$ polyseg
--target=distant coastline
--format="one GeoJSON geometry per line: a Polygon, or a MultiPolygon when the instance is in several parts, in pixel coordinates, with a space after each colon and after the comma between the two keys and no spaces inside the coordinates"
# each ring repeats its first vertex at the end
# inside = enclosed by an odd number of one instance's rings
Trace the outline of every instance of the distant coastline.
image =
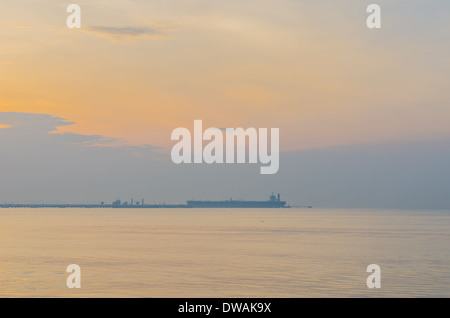
{"type": "MultiPolygon", "coordinates": [[[[117,200],[109,204],[102,202],[98,204],[73,204],[63,203],[59,204],[39,203],[30,203],[26,204],[16,203],[10,203],[0,204],[0,208],[118,208],[125,209],[134,208],[143,209],[166,208],[291,208],[291,206],[286,204],[286,201],[281,201],[279,193],[276,197],[273,192],[268,201],[257,201],[235,200],[231,199],[222,201],[200,201],[190,200],[185,203],[187,204],[168,204],[164,203],[154,204],[146,204],[144,200],[138,201],[130,200],[130,202],[122,202],[121,200],[117,200]]],[[[295,206],[297,207],[312,208],[312,206],[295,206]]]]}

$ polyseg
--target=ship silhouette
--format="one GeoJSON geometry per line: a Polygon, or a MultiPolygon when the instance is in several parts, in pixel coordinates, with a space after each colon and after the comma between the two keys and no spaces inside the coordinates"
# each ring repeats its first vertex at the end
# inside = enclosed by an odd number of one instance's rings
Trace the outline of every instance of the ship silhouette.
{"type": "Polygon", "coordinates": [[[231,199],[223,201],[199,201],[191,200],[187,201],[187,205],[192,208],[288,208],[291,206],[286,206],[286,201],[281,201],[279,193],[276,197],[273,192],[269,200],[265,201],[255,201],[235,200],[231,199]]]}

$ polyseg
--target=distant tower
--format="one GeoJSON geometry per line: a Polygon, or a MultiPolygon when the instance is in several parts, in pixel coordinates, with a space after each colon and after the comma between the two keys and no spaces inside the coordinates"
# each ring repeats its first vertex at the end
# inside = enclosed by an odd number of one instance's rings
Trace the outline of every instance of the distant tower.
{"type": "Polygon", "coordinates": [[[133,199],[131,199],[131,205],[133,205],[133,199]]]}
{"type": "Polygon", "coordinates": [[[144,205],[144,199],[142,199],[142,205],[144,205]]]}
{"type": "Polygon", "coordinates": [[[280,193],[278,193],[277,197],[277,201],[280,202],[280,193]]]}

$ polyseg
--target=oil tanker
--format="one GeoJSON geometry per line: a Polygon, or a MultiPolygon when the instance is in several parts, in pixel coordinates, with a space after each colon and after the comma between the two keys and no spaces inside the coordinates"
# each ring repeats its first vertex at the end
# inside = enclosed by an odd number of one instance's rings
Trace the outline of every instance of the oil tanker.
{"type": "Polygon", "coordinates": [[[195,201],[193,200],[187,201],[187,206],[193,208],[290,208],[290,206],[286,205],[286,201],[281,201],[279,193],[276,197],[272,192],[269,200],[265,201],[255,201],[235,200],[231,199],[223,201],[195,201]]]}

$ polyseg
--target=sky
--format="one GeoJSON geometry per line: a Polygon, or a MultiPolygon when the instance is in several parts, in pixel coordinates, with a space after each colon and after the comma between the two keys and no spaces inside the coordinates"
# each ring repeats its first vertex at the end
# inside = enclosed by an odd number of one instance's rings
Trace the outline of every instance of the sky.
{"type": "Polygon", "coordinates": [[[264,199],[273,191],[280,192],[289,203],[339,207],[450,208],[445,191],[448,187],[450,127],[450,61],[450,2],[437,0],[377,1],[382,10],[382,29],[372,30],[366,27],[368,1],[247,0],[80,1],[82,29],[67,29],[67,2],[44,0],[19,0],[0,3],[0,138],[2,147],[0,201],[92,202],[145,197],[149,200],[180,202],[193,198],[229,198],[264,199]],[[177,127],[192,128],[195,119],[202,119],[205,127],[280,128],[280,172],[272,176],[259,176],[259,165],[175,165],[170,161],[171,133],[177,127]]]}

